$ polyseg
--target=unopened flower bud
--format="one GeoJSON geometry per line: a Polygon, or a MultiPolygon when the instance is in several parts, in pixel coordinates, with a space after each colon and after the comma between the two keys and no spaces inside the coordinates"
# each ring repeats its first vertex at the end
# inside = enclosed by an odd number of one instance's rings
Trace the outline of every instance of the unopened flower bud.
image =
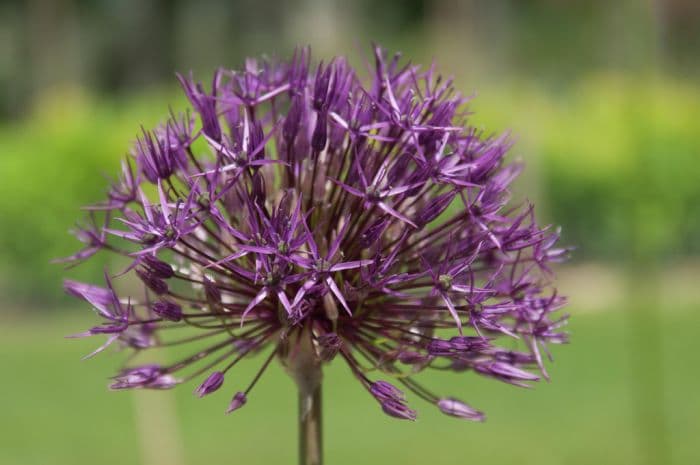
{"type": "Polygon", "coordinates": [[[169,288],[166,282],[160,278],[156,276],[153,272],[149,270],[144,270],[137,267],[136,273],[143,283],[151,290],[156,294],[160,295],[164,294],[168,292],[169,288]]]}
{"type": "Polygon", "coordinates": [[[176,322],[181,321],[183,312],[181,306],[175,303],[168,301],[158,301],[153,304],[152,309],[154,313],[163,318],[170,321],[176,322]]]}
{"type": "Polygon", "coordinates": [[[148,269],[152,272],[152,274],[158,278],[164,279],[168,279],[174,277],[174,271],[171,265],[163,261],[152,255],[146,255],[142,257],[143,262],[148,269]]]}
{"type": "Polygon", "coordinates": [[[247,401],[246,394],[242,392],[237,392],[233,397],[226,411],[226,414],[229,414],[234,411],[244,406],[247,401]]]}
{"type": "Polygon", "coordinates": [[[318,337],[319,351],[319,356],[322,361],[327,362],[331,361],[337,355],[340,350],[342,346],[342,340],[337,334],[333,333],[327,333],[318,337]]]}
{"type": "Polygon", "coordinates": [[[483,413],[474,409],[468,405],[458,400],[451,398],[447,398],[443,399],[440,399],[437,403],[438,408],[444,413],[448,415],[473,421],[484,421],[485,417],[483,413]]]}
{"type": "Polygon", "coordinates": [[[195,394],[200,398],[204,396],[214,392],[219,389],[222,385],[224,381],[224,374],[219,371],[214,371],[199,387],[195,390],[195,394]]]}

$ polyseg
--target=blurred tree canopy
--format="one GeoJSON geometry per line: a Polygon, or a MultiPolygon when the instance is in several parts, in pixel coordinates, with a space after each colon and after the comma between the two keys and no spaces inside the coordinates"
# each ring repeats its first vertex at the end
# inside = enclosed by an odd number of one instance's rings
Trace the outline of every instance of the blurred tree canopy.
{"type": "Polygon", "coordinates": [[[268,53],[286,54],[297,44],[311,43],[324,52],[346,53],[375,39],[392,48],[417,49],[423,62],[451,47],[464,52],[451,58],[462,59],[468,53],[469,68],[515,72],[541,79],[568,80],[592,69],[608,68],[637,69],[648,64],[650,54],[658,54],[662,66],[673,73],[698,75],[697,51],[700,44],[700,2],[693,0],[659,0],[654,2],[587,0],[506,0],[495,2],[484,0],[400,0],[344,2],[340,0],[292,0],[281,2],[270,0],[120,0],[6,0],[0,3],[0,118],[24,114],[34,95],[48,86],[68,83],[103,92],[131,90],[170,81],[175,70],[208,71],[220,64],[232,66],[246,56],[268,53]]]}

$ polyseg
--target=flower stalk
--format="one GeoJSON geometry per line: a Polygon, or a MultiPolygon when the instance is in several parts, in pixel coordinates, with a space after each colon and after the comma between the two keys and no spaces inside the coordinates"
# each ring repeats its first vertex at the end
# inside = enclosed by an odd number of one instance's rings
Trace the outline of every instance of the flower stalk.
{"type": "Polygon", "coordinates": [[[320,382],[312,392],[307,392],[299,391],[299,406],[298,416],[299,438],[299,465],[321,465],[323,461],[322,422],[322,387],[320,382]]]}

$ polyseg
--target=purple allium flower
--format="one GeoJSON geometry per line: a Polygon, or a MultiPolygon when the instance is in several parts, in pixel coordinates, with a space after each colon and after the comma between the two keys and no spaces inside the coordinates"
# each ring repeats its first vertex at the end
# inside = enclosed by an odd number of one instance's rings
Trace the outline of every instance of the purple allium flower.
{"type": "Polygon", "coordinates": [[[179,383],[172,375],[168,374],[167,370],[158,365],[152,364],[146,365],[124,369],[114,378],[114,382],[109,387],[114,390],[125,389],[143,388],[158,389],[170,389],[179,383]]]}
{"type": "Polygon", "coordinates": [[[566,302],[551,286],[550,263],[565,259],[566,249],[555,248],[559,232],[536,224],[533,206],[510,204],[509,186],[521,168],[505,161],[509,138],[487,136],[469,125],[465,98],[435,72],[388,58],[376,47],[374,68],[367,79],[361,79],[342,57],[311,68],[308,49],[298,51],[290,62],[247,61],[244,71],[218,70],[209,89],[190,78],[178,77],[192,108],[182,116],[171,115],[158,129],[141,132],[117,182],[109,189],[106,201],[90,208],[91,225],[76,231],[85,248],[69,259],[77,263],[102,250],[122,255],[132,262],[122,275],[136,275],[144,289],[130,297],[118,297],[108,274],[106,288],[66,280],[66,291],[90,303],[105,322],[78,336],[105,334],[109,339],[97,352],[114,342],[137,351],[194,343],[193,354],[168,366],[147,365],[123,368],[111,388],[166,388],[191,379],[201,379],[195,393],[201,397],[220,388],[227,373],[242,359],[263,351],[267,356],[254,380],[235,394],[226,412],[240,408],[271,361],[278,356],[300,385],[319,383],[321,365],[340,358],[389,416],[412,420],[416,418],[403,391],[426,400],[448,415],[481,422],[485,416],[462,401],[436,394],[413,378],[413,374],[431,368],[465,371],[521,386],[547,376],[542,356],[546,343],[565,343],[565,317],[553,316],[566,302]],[[403,387],[373,378],[375,372],[403,387]],[[186,336],[169,328],[190,328],[186,336]]]}
{"type": "Polygon", "coordinates": [[[233,397],[225,413],[228,414],[244,406],[247,401],[246,393],[241,392],[237,392],[233,397]]]}
{"type": "Polygon", "coordinates": [[[458,400],[450,398],[438,400],[438,407],[443,413],[460,418],[476,421],[483,421],[485,418],[484,414],[474,409],[468,405],[458,400]]]}
{"type": "Polygon", "coordinates": [[[175,303],[166,301],[158,301],[153,304],[152,309],[155,314],[161,317],[166,320],[177,322],[182,319],[182,310],[181,306],[175,303]]]}
{"type": "Polygon", "coordinates": [[[219,389],[222,385],[224,381],[224,374],[219,371],[215,371],[195,390],[195,394],[202,397],[215,391],[219,389]]]}

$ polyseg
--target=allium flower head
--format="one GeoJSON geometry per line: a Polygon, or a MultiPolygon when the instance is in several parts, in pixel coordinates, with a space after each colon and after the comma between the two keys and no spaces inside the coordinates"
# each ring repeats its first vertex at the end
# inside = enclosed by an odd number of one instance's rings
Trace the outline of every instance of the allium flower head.
{"type": "Polygon", "coordinates": [[[559,232],[536,225],[532,206],[510,204],[509,187],[520,167],[505,161],[509,138],[488,136],[468,125],[466,99],[432,69],[405,64],[376,48],[370,77],[361,79],[343,57],[311,66],[308,49],[298,50],[289,62],[247,60],[243,71],[217,70],[209,86],[178,76],[192,108],[180,116],[172,113],[156,130],[142,130],[106,201],[91,207],[91,226],[76,233],[87,247],[69,259],[80,262],[101,250],[125,256],[131,264],[113,275],[134,275],[144,288],[131,296],[118,296],[107,272],[105,288],[66,280],[65,290],[91,304],[104,321],[81,335],[105,335],[108,339],[95,353],[113,343],[140,352],[175,345],[192,345],[192,355],[170,365],[131,365],[116,375],[111,388],[168,388],[192,379],[199,381],[194,393],[201,397],[220,389],[235,391],[227,412],[242,408],[269,363],[278,357],[300,384],[320,382],[310,374],[334,359],[345,361],[358,381],[389,416],[413,420],[417,415],[407,402],[418,396],[452,417],[481,421],[485,415],[460,400],[436,394],[411,376],[426,369],[468,371],[522,387],[546,375],[542,355],[546,343],[564,343],[563,318],[552,315],[566,302],[550,285],[550,264],[564,258],[567,250],[555,247],[559,232]],[[240,360],[260,352],[266,354],[259,373],[246,386],[229,374],[240,360]],[[188,327],[190,334],[168,330],[188,327]]]}

